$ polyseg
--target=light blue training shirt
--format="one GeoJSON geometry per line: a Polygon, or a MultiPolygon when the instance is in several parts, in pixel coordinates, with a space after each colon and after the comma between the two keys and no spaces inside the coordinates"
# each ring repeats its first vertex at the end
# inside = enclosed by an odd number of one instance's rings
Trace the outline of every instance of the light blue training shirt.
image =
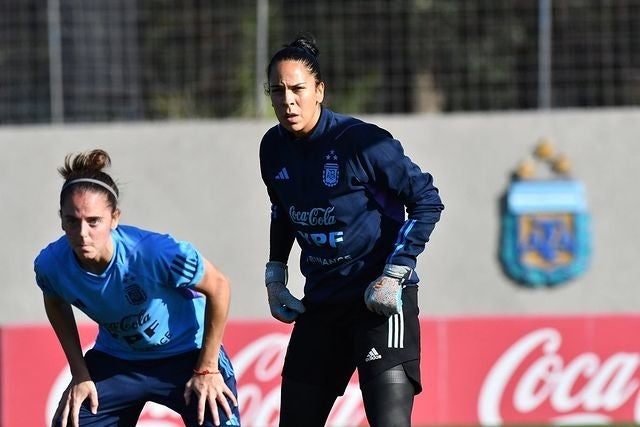
{"type": "Polygon", "coordinates": [[[62,298],[85,313],[99,325],[99,331],[94,348],[116,357],[131,360],[163,358],[200,348],[202,344],[205,300],[204,296],[191,289],[202,280],[204,273],[204,259],[191,243],[174,239],[171,235],[152,232],[131,226],[119,225],[111,234],[114,245],[114,254],[108,268],[101,274],[93,274],[83,269],[77,260],[65,236],[50,244],[40,252],[34,263],[37,284],[46,295],[62,298]]]}

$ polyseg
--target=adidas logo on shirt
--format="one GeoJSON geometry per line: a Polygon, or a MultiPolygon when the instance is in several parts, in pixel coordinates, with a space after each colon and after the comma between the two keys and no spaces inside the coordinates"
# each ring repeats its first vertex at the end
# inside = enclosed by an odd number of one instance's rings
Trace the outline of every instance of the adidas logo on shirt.
{"type": "Polygon", "coordinates": [[[276,180],[287,180],[289,179],[289,175],[287,170],[286,167],[283,167],[278,173],[275,177],[276,180]]]}
{"type": "Polygon", "coordinates": [[[225,425],[230,426],[240,426],[239,420],[238,419],[235,414],[232,414],[232,417],[228,420],[226,421],[225,425]]]}
{"type": "Polygon", "coordinates": [[[365,359],[365,362],[372,362],[370,361],[381,359],[382,357],[375,348],[372,348],[368,353],[365,359]]]}

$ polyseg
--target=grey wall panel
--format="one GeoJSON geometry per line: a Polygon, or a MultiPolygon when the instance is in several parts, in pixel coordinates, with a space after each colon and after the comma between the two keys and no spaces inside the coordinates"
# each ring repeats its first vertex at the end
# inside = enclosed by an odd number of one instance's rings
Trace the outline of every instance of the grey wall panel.
{"type": "MultiPolygon", "coordinates": [[[[635,283],[640,275],[640,229],[635,222],[640,203],[636,182],[640,181],[640,145],[636,141],[640,132],[640,110],[559,111],[499,114],[392,116],[364,117],[391,131],[404,144],[406,153],[426,170],[432,172],[447,208],[417,266],[423,281],[420,295],[422,315],[549,314],[636,311],[640,294],[635,283]],[[558,150],[566,154],[573,164],[574,178],[585,183],[592,226],[593,253],[589,270],[579,278],[553,288],[533,289],[519,286],[505,276],[498,259],[501,224],[500,200],[510,184],[510,175],[521,160],[530,156],[538,138],[550,137],[558,150]]],[[[122,222],[173,234],[177,238],[190,240],[233,280],[232,318],[269,318],[262,274],[267,255],[269,204],[259,175],[258,146],[262,133],[273,124],[269,121],[180,122],[70,126],[0,127],[0,215],[3,231],[0,259],[3,275],[3,297],[0,301],[0,324],[46,321],[39,291],[33,280],[32,261],[42,247],[62,234],[57,213],[59,190],[63,180],[56,173],[66,153],[98,147],[106,148],[113,157],[112,173],[121,187],[122,222]]],[[[299,296],[303,281],[297,270],[297,250],[290,261],[291,287],[299,296]]]]}

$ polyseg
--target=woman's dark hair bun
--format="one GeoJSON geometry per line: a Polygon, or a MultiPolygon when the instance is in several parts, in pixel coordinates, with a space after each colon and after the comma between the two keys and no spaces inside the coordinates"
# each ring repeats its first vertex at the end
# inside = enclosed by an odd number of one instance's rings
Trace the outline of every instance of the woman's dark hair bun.
{"type": "Polygon", "coordinates": [[[308,35],[303,35],[298,37],[289,45],[292,47],[296,47],[301,48],[307,51],[315,57],[319,56],[319,50],[313,37],[308,35]]]}

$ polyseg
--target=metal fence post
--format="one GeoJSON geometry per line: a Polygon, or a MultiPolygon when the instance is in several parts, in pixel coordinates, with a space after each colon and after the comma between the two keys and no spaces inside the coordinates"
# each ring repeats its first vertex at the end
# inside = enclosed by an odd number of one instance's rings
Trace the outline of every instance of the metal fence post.
{"type": "Polygon", "coordinates": [[[552,34],[552,19],[551,0],[539,0],[539,4],[538,53],[538,109],[547,109],[551,108],[551,62],[552,42],[551,38],[552,34]]]}
{"type": "Polygon", "coordinates": [[[268,21],[269,9],[269,4],[268,0],[257,0],[256,5],[256,17],[257,21],[256,32],[256,60],[255,73],[256,91],[255,95],[256,105],[256,116],[260,118],[264,117],[266,110],[266,102],[263,83],[264,70],[267,62],[268,39],[269,27],[268,21]]]}
{"type": "Polygon", "coordinates": [[[47,0],[48,41],[49,67],[50,112],[51,122],[58,123],[64,122],[64,95],[63,76],[62,51],[61,40],[60,7],[59,0],[47,0]]]}

